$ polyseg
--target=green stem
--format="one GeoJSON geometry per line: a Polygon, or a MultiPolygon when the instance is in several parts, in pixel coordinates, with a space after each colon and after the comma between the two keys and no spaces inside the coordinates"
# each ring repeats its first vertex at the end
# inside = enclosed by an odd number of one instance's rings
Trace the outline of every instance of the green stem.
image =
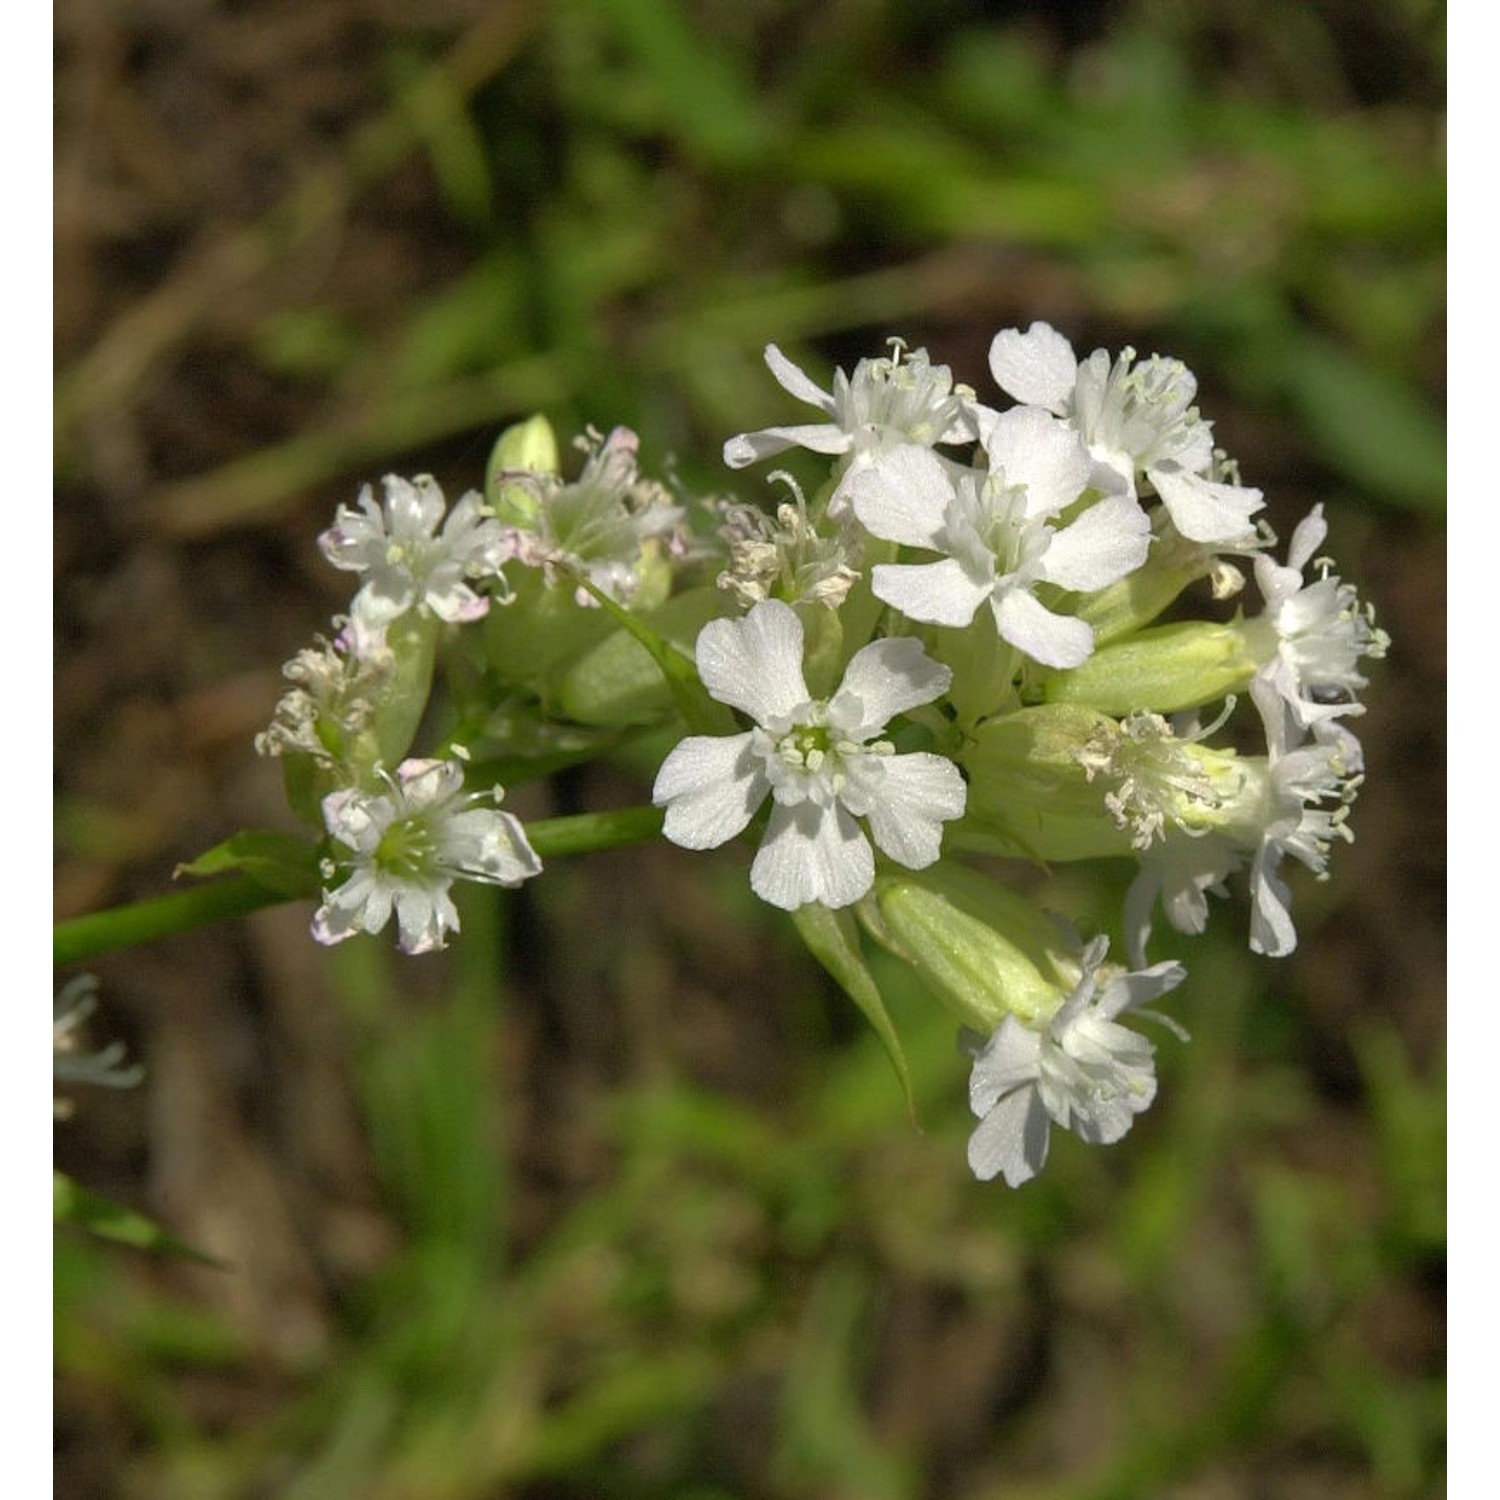
{"type": "Polygon", "coordinates": [[[240,875],[54,924],[54,964],[71,964],[97,955],[145,943],[219,921],[230,919],[292,898],[269,889],[247,876],[240,875]]]}
{"type": "MultiPolygon", "coordinates": [[[[244,874],[54,924],[54,964],[65,965],[127,947],[136,946],[297,898],[272,890],[244,874]]],[[[617,847],[654,838],[661,830],[663,812],[651,806],[540,820],[527,826],[527,834],[538,854],[544,859],[617,847]]]]}
{"type": "Polygon", "coordinates": [[[527,835],[538,855],[544,858],[602,850],[650,840],[660,833],[664,816],[663,810],[655,807],[635,807],[613,811],[588,813],[533,822],[526,825],[527,835]]]}

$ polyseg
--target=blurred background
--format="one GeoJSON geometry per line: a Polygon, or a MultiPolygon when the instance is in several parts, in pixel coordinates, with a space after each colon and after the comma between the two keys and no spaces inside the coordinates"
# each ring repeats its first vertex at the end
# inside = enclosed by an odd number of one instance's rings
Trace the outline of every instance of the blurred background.
{"type": "MultiPolygon", "coordinates": [[[[1436,0],[1131,0],[1042,4],[768,0],[57,0],[56,19],[56,912],[65,917],[165,890],[174,866],[243,827],[289,827],[276,768],[250,752],[280,690],[279,668],[349,597],[315,547],[337,504],[386,471],[434,473],[452,497],[476,483],[498,427],[543,408],[564,433],[624,421],[641,431],[644,463],[700,489],[764,495],[762,475],[721,469],[725,436],[800,415],[760,362],[774,340],[820,382],[898,333],[986,392],[992,333],[1045,317],[1078,345],[1179,355],[1200,377],[1202,406],[1282,535],[1321,500],[1341,572],[1376,602],[1395,644],[1368,691],[1368,782],[1326,885],[1293,876],[1301,949],[1280,964],[1248,953],[1243,903],[1218,907],[1208,936],[1174,945],[1191,972],[1174,1008],[1194,1040],[1161,1039],[1159,1101],[1113,1149],[1057,1135],[1044,1176],[1015,1194],[966,1172],[966,1070],[941,1011],[888,975],[916,1086],[915,1124],[874,1038],[746,884],[742,851],[694,857],[665,845],[554,863],[533,887],[471,901],[450,953],[403,962],[385,940],[316,949],[304,903],[101,960],[93,1045],[121,1038],[148,1073],[134,1091],[78,1090],[54,1135],[59,1166],[225,1263],[219,1270],[59,1232],[55,1242],[57,1494],[65,1500],[570,1500],[594,1497],[1073,1500],[1395,1500],[1443,1493],[1444,32],[1436,0]]],[[[508,804],[529,817],[644,801],[650,769],[624,760],[519,789],[508,804]]],[[[1089,874],[1068,889],[1108,911],[1089,874]]]]}

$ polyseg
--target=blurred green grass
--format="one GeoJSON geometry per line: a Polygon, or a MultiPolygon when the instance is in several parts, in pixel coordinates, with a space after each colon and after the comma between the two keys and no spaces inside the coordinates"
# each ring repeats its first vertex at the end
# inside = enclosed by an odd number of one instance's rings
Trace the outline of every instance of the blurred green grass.
{"type": "MultiPolygon", "coordinates": [[[[1016,1195],[967,1179],[963,1072],[948,1023],[892,970],[881,971],[912,1067],[916,1130],[880,1046],[746,893],[730,858],[721,875],[639,876],[692,910],[672,930],[588,928],[601,894],[585,870],[561,869],[524,900],[470,902],[462,942],[420,984],[374,942],[329,954],[341,1084],[355,1104],[383,1249],[366,1275],[327,1274],[326,1336],[297,1361],[273,1357],[211,1281],[66,1234],[57,1240],[56,1364],[69,1422],[109,1460],[92,1493],[169,1500],[481,1500],[494,1496],[969,1496],[1032,1500],[1320,1494],[1398,1500],[1442,1491],[1443,1077],[1385,1001],[1348,1021],[1349,1069],[1329,1064],[1313,969],[1251,962],[1230,916],[1186,950],[1188,1046],[1161,1045],[1162,1097],[1122,1146],[1100,1152],[1058,1135],[1044,1177],[1016,1195]],[[564,1020],[527,1011],[545,991],[564,1020]],[[679,992],[710,1007],[684,1023],[679,992]]],[[[376,108],[285,174],[277,200],[209,232],[153,283],[126,286],[99,329],[60,347],[57,441],[65,495],[118,486],[106,424],[151,419],[150,394],[212,355],[299,413],[270,432],[201,434],[160,462],[137,507],[150,536],[191,547],[325,510],[372,472],[447,463],[473,482],[495,426],[544,406],[563,430],[626,421],[693,486],[722,488],[721,440],[788,415],[759,358],[772,339],[816,373],[905,331],[979,381],[992,332],[1042,315],[1087,340],[1180,354],[1199,373],[1221,436],[1277,506],[1317,498],[1396,537],[1435,536],[1443,506],[1441,12],[1414,0],[1365,18],[1329,5],[1146,3],[1093,7],[575,0],[438,15],[372,44],[376,108]],[[390,218],[423,259],[385,286],[360,249],[390,218]],[[320,254],[349,274],[305,275],[320,254]]],[[[1308,941],[1357,900],[1336,865],[1308,941]]]]}

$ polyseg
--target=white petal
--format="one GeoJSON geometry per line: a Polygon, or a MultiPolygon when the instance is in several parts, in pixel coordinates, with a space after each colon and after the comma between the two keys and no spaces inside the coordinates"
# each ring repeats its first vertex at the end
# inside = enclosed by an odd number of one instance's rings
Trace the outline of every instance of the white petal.
{"type": "Polygon", "coordinates": [[[1178,986],[1186,977],[1186,969],[1177,961],[1168,961],[1115,977],[1105,985],[1095,1005],[1096,1014],[1108,1021],[1127,1010],[1141,1007],[1178,986]]]}
{"type": "Polygon", "coordinates": [[[489,599],[479,595],[465,583],[455,582],[435,587],[433,578],[429,578],[424,594],[424,601],[434,614],[447,623],[469,622],[484,617],[489,611],[489,599]]]}
{"type": "Polygon", "coordinates": [[[1074,617],[1053,614],[1022,588],[1010,587],[992,601],[998,631],[1003,638],[1041,664],[1059,668],[1078,666],[1093,653],[1093,631],[1087,623],[1074,617]]]}
{"type": "Polygon", "coordinates": [[[1295,528],[1288,549],[1288,566],[1300,573],[1313,558],[1327,537],[1328,527],[1323,515],[1323,507],[1319,502],[1295,528]]]}
{"type": "Polygon", "coordinates": [[[1248,517],[1263,506],[1261,490],[1212,482],[1179,469],[1176,465],[1164,465],[1149,470],[1148,476],[1167,509],[1175,527],[1187,539],[1204,543],[1232,542],[1243,538],[1251,528],[1248,517]]]}
{"type": "Polygon", "coordinates": [[[877,846],[888,856],[908,868],[921,869],[933,864],[940,855],[943,822],[963,816],[967,787],[956,766],[945,757],[927,752],[914,752],[876,760],[880,774],[867,814],[871,833],[877,846]]]}
{"type": "Polygon", "coordinates": [[[910,546],[939,549],[938,537],[944,528],[947,510],[955,495],[951,473],[930,449],[903,443],[849,475],[844,486],[859,521],[876,537],[910,546]]]}
{"type": "Polygon", "coordinates": [[[738,435],[726,441],[723,451],[724,462],[731,468],[745,467],[794,447],[800,447],[826,455],[835,455],[848,451],[852,439],[838,426],[830,424],[809,424],[805,425],[780,426],[738,435]]]}
{"type": "Polygon", "coordinates": [[[975,1115],[982,1117],[989,1113],[1001,1097],[1037,1080],[1040,1068],[1041,1036],[1020,1022],[1012,1015],[1005,1018],[976,1054],[969,1085],[970,1107],[975,1115]]]}
{"type": "Polygon", "coordinates": [[[1101,589],[1129,574],[1145,562],[1150,543],[1150,522],[1141,506],[1127,495],[1119,494],[1098,501],[1067,526],[1055,532],[1042,564],[1041,577],[1066,589],[1087,592],[1101,589]]]}
{"type": "Polygon", "coordinates": [[[386,539],[384,518],[369,488],[366,484],[358,497],[364,514],[359,514],[341,503],[336,509],[334,526],[320,536],[319,545],[326,558],[334,567],[344,570],[362,571],[369,567],[373,558],[383,555],[386,539]]]}
{"type": "Polygon", "coordinates": [[[1290,888],[1278,873],[1282,852],[1280,846],[1268,840],[1253,859],[1250,879],[1252,902],[1250,947],[1252,951],[1272,957],[1284,957],[1296,950],[1297,938],[1290,912],[1290,888]]]}
{"type": "Polygon", "coordinates": [[[818,407],[831,415],[835,409],[835,403],[831,394],[823,391],[797,366],[792,362],[773,344],[768,344],[764,352],[765,362],[780,385],[799,400],[818,407]]]}
{"type": "Polygon", "coordinates": [[[1006,485],[1026,485],[1024,513],[1028,518],[1051,514],[1075,502],[1087,486],[1095,464],[1078,433],[1036,406],[1023,406],[1002,413],[990,429],[986,445],[992,474],[1002,474],[1006,485]]]}
{"type": "Polygon", "coordinates": [[[392,890],[369,869],[361,868],[354,871],[344,885],[332,892],[325,891],[323,903],[313,915],[311,930],[315,940],[326,945],[336,944],[361,931],[375,934],[384,926],[391,913],[392,890]]]}
{"type": "Polygon", "coordinates": [[[378,633],[413,605],[416,599],[414,581],[406,568],[387,568],[383,566],[371,571],[366,582],[356,595],[350,606],[351,616],[372,633],[378,633]]]}
{"type": "Polygon", "coordinates": [[[711,620],[699,633],[695,654],[698,673],[707,691],[717,700],[742,710],[763,725],[778,717],[785,717],[809,700],[802,667],[804,634],[802,624],[792,607],[777,599],[758,602],[742,620],[711,620]]]}
{"type": "Polygon", "coordinates": [[[431,536],[443,516],[445,503],[441,490],[430,475],[420,475],[410,482],[394,474],[384,476],[382,482],[385,493],[385,506],[392,535],[404,537],[431,536]]]}
{"type": "Polygon", "coordinates": [[[949,626],[964,626],[970,623],[978,607],[991,593],[991,584],[974,581],[959,562],[953,559],[945,559],[937,563],[916,565],[882,564],[872,569],[871,586],[875,596],[913,620],[949,626]]]}
{"type": "Polygon", "coordinates": [[[928,657],[920,641],[910,637],[877,640],[860,649],[849,662],[837,694],[830,704],[830,719],[859,743],[871,738],[895,716],[939,697],[949,687],[952,677],[950,669],[928,657]],[[848,713],[849,699],[858,700],[858,719],[848,713]]]}
{"type": "Polygon", "coordinates": [[[1137,1115],[1149,1107],[1158,1091],[1154,1071],[1129,1069],[1122,1066],[1110,1071],[1107,1085],[1121,1089],[1118,1093],[1101,1092],[1082,1099],[1071,1099],[1072,1117],[1066,1125],[1086,1143],[1098,1145],[1115,1144],[1129,1132],[1137,1115]]]}
{"type": "Polygon", "coordinates": [[[970,1168],[979,1180],[988,1181],[1002,1174],[1008,1186],[1017,1187],[1034,1177],[1046,1162],[1051,1125],[1036,1088],[1028,1086],[1011,1093],[991,1109],[970,1137],[967,1151],[970,1168]]]}
{"type": "Polygon", "coordinates": [[[690,736],[679,743],[668,755],[658,773],[652,795],[654,805],[667,807],[663,830],[667,839],[687,849],[715,848],[742,832],[770,788],[751,749],[753,735],[747,733],[730,737],[690,736]]]}
{"type": "Polygon", "coordinates": [[[472,808],[449,817],[444,828],[440,858],[445,867],[458,871],[468,878],[513,888],[542,871],[541,861],[530,844],[521,822],[511,814],[488,808],[472,808]]]}
{"type": "Polygon", "coordinates": [[[1074,391],[1077,369],[1077,361],[1070,342],[1047,323],[1036,320],[1024,334],[1017,329],[1004,330],[995,336],[989,352],[990,369],[997,384],[1017,401],[1044,407],[1059,414],[1074,391]]]}
{"type": "Polygon", "coordinates": [[[448,882],[427,886],[409,885],[397,892],[395,902],[399,933],[398,946],[407,954],[424,953],[444,948],[446,933],[460,931],[458,912],[448,894],[448,882]]]}
{"type": "Polygon", "coordinates": [[[373,796],[356,788],[346,788],[328,794],[322,799],[321,807],[326,829],[331,837],[363,854],[372,854],[396,815],[390,798],[373,796]]]}
{"type": "Polygon", "coordinates": [[[866,894],[874,880],[873,856],[869,843],[852,818],[841,806],[822,808],[809,800],[793,806],[778,804],[773,808],[767,832],[751,868],[751,885],[756,894],[769,903],[787,911],[815,901],[832,908],[848,906],[866,894]]]}
{"type": "Polygon", "coordinates": [[[430,809],[448,801],[460,791],[463,781],[463,768],[459,762],[424,758],[411,758],[401,763],[396,770],[395,779],[409,811],[430,809]]]}

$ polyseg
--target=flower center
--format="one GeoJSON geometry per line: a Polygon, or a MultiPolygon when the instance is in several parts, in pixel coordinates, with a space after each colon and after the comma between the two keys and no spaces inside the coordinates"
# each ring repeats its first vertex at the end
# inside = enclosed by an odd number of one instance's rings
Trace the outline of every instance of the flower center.
{"type": "Polygon", "coordinates": [[[842,742],[836,745],[831,731],[826,724],[809,724],[795,727],[782,737],[777,746],[777,754],[789,767],[815,775],[822,771],[831,753],[837,755],[844,747],[842,742]]]}
{"type": "Polygon", "coordinates": [[[417,879],[432,871],[437,847],[433,832],[424,818],[408,817],[394,822],[382,835],[374,853],[373,862],[383,871],[400,879],[417,879]]]}

